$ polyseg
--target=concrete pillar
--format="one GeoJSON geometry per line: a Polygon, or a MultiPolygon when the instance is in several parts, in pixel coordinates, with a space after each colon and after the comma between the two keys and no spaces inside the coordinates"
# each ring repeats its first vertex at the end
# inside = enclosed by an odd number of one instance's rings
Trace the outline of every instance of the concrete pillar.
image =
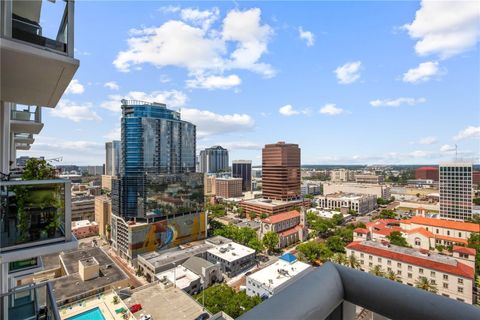
{"type": "Polygon", "coordinates": [[[8,102],[0,101],[0,172],[7,174],[9,173],[10,149],[11,136],[10,133],[10,124],[11,106],[12,104],[8,102]]]}

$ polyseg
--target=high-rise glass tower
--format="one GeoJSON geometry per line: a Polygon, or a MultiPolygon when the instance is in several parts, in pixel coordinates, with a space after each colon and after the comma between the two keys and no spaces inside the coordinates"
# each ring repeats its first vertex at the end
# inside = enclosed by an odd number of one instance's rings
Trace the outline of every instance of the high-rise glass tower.
{"type": "Polygon", "coordinates": [[[235,178],[242,178],[242,191],[251,191],[252,187],[252,162],[249,160],[236,160],[232,161],[232,176],[235,178]]]}
{"type": "Polygon", "coordinates": [[[105,174],[111,176],[118,176],[120,172],[121,145],[121,141],[114,140],[114,141],[105,143],[106,154],[105,165],[105,174]]]}
{"type": "Polygon", "coordinates": [[[445,219],[464,220],[472,217],[472,175],[473,169],[471,164],[461,163],[447,163],[439,165],[440,210],[440,216],[445,219]]]}
{"type": "Polygon", "coordinates": [[[199,171],[203,173],[216,173],[224,171],[228,171],[229,165],[229,161],[228,150],[220,146],[214,146],[203,150],[200,152],[199,161],[199,171]]]}

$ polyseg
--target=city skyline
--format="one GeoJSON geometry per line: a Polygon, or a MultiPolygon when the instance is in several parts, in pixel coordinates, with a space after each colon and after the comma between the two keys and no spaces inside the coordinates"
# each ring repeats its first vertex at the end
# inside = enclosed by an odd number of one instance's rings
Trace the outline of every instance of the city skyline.
{"type": "MultiPolygon", "coordinates": [[[[119,3],[114,6],[105,3],[77,2],[76,21],[80,22],[76,29],[76,56],[81,59],[81,67],[57,107],[44,112],[45,129],[30,150],[18,154],[51,158],[63,156],[63,164],[96,165],[104,162],[104,142],[119,138],[121,98],[166,102],[167,107],[181,110],[182,118],[197,125],[197,151],[215,145],[228,148],[231,159],[251,159],[254,165],[260,165],[262,145],[279,141],[299,144],[302,149],[302,164],[430,164],[454,160],[456,144],[459,157],[478,162],[480,129],[478,125],[479,85],[477,12],[468,8],[474,2],[465,2],[453,7],[443,3],[404,2],[386,3],[304,3],[293,8],[286,3],[203,3],[199,4],[156,2],[141,3],[133,7],[126,3],[119,3]],[[447,44],[434,41],[436,35],[464,39],[447,44]],[[110,18],[108,29],[101,26],[107,11],[110,18]],[[426,25],[427,20],[437,16],[439,22],[426,25]],[[455,19],[449,17],[448,12],[455,13],[455,19]]],[[[48,35],[50,18],[47,11],[44,31],[48,35]]]]}

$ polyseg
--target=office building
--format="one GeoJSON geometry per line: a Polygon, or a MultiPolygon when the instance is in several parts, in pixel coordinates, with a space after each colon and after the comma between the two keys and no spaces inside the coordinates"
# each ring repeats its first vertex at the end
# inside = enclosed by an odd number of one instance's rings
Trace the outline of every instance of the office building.
{"type": "Polygon", "coordinates": [[[72,197],[71,202],[71,213],[72,211],[71,217],[72,221],[77,221],[86,220],[93,221],[95,218],[95,196],[86,195],[88,196],[80,196],[72,197]]]}
{"type": "Polygon", "coordinates": [[[284,201],[297,199],[301,196],[300,186],[301,182],[300,173],[300,168],[301,162],[300,157],[300,147],[296,144],[288,144],[284,142],[279,142],[275,144],[267,144],[262,150],[262,193],[264,198],[284,201]]]}
{"type": "Polygon", "coordinates": [[[360,263],[360,270],[368,272],[378,265],[385,272],[392,271],[401,282],[410,286],[415,286],[416,282],[422,277],[427,278],[428,282],[438,290],[437,294],[470,304],[472,304],[473,293],[472,290],[475,271],[474,267],[475,259],[475,250],[470,248],[458,247],[454,247],[452,257],[431,252],[408,248],[375,241],[355,241],[346,246],[347,256],[354,255],[360,263]]]}
{"type": "Polygon", "coordinates": [[[228,198],[235,198],[242,197],[242,178],[215,178],[215,194],[217,197],[228,198]]]}
{"type": "Polygon", "coordinates": [[[333,182],[350,182],[355,181],[355,172],[351,170],[345,169],[339,169],[335,170],[330,171],[330,180],[333,182]]]}
{"type": "MultiPolygon", "coordinates": [[[[41,132],[44,126],[42,115],[45,108],[55,108],[74,76],[80,61],[74,58],[74,1],[64,1],[61,8],[50,2],[5,0],[0,3],[0,54],[1,58],[0,117],[0,173],[9,174],[16,166],[17,150],[29,150],[35,141],[35,136],[41,132]],[[54,21],[49,21],[50,28],[58,30],[58,34],[51,38],[42,35],[41,31],[46,25],[46,20],[54,11],[64,18],[56,26],[54,21]]],[[[75,248],[77,243],[71,232],[70,181],[53,179],[49,180],[2,181],[0,187],[1,220],[0,225],[0,318],[4,320],[17,320],[19,315],[24,318],[35,318],[43,309],[47,318],[60,319],[52,300],[54,294],[49,283],[33,283],[32,274],[43,269],[42,256],[48,254],[75,248]],[[39,202],[38,194],[43,194],[45,200],[50,200],[48,204],[39,202]]]]}
{"type": "Polygon", "coordinates": [[[437,167],[432,167],[424,166],[426,167],[421,167],[416,169],[415,172],[415,179],[431,180],[439,182],[439,168],[437,167]]]}
{"type": "Polygon", "coordinates": [[[207,254],[206,259],[214,264],[219,263],[221,267],[222,272],[226,274],[230,277],[234,277],[241,272],[246,270],[255,265],[256,261],[256,255],[255,250],[234,242],[230,242],[225,244],[217,246],[211,249],[207,250],[207,254]]]}
{"type": "Polygon", "coordinates": [[[216,176],[214,175],[205,174],[204,177],[204,192],[205,196],[214,196],[216,192],[215,187],[216,176]]]}
{"type": "Polygon", "coordinates": [[[379,184],[384,182],[384,177],[380,175],[368,174],[355,174],[355,182],[357,183],[364,184],[362,183],[369,184],[379,184]]]}
{"type": "Polygon", "coordinates": [[[447,163],[439,165],[440,177],[439,185],[440,197],[440,216],[446,219],[461,220],[465,220],[472,217],[472,197],[473,193],[472,182],[472,175],[473,169],[471,164],[461,163],[447,163]]]}
{"type": "Polygon", "coordinates": [[[307,229],[305,225],[305,220],[304,213],[294,210],[273,215],[261,221],[260,236],[263,237],[268,232],[272,231],[278,234],[279,240],[278,248],[283,248],[291,245],[295,243],[304,241],[307,237],[307,229]]]}
{"type": "Polygon", "coordinates": [[[306,182],[301,184],[301,192],[302,196],[309,195],[317,195],[321,193],[322,188],[320,183],[316,183],[306,182]]]}
{"type": "Polygon", "coordinates": [[[120,168],[121,146],[121,142],[116,140],[105,143],[106,156],[105,163],[105,175],[112,176],[118,176],[120,172],[120,168]]]}
{"type": "Polygon", "coordinates": [[[248,216],[251,212],[259,215],[263,214],[272,215],[279,213],[293,210],[296,208],[301,207],[308,206],[310,203],[308,199],[304,200],[300,199],[287,201],[276,200],[261,198],[253,198],[255,199],[244,200],[239,203],[239,205],[244,211],[248,216]]]}
{"type": "Polygon", "coordinates": [[[339,192],[348,193],[362,194],[367,195],[374,195],[378,198],[382,198],[386,200],[391,199],[391,189],[389,186],[377,184],[370,184],[348,183],[338,183],[326,182],[322,184],[323,188],[323,194],[326,195],[339,192]]]}
{"type": "Polygon", "coordinates": [[[219,146],[214,146],[201,151],[199,157],[199,171],[203,173],[215,173],[224,172],[229,170],[229,161],[228,150],[219,146]]]}
{"type": "Polygon", "coordinates": [[[346,214],[350,209],[361,215],[368,213],[376,209],[377,205],[376,196],[371,195],[359,194],[354,194],[342,193],[340,192],[319,197],[314,200],[317,202],[318,207],[335,210],[340,210],[344,209],[346,214]]]}
{"type": "Polygon", "coordinates": [[[95,197],[95,202],[94,206],[95,212],[95,221],[98,225],[99,229],[99,235],[104,239],[110,240],[111,226],[111,199],[105,195],[95,197]]]}
{"type": "Polygon", "coordinates": [[[246,277],[246,295],[253,296],[257,295],[263,299],[269,298],[273,295],[276,294],[289,285],[313,270],[313,267],[308,264],[299,261],[291,254],[287,253],[274,263],[246,277]]]}
{"type": "Polygon", "coordinates": [[[233,161],[232,162],[232,176],[235,178],[242,178],[242,190],[243,192],[247,192],[252,190],[252,162],[249,160],[235,160],[233,161]]]}

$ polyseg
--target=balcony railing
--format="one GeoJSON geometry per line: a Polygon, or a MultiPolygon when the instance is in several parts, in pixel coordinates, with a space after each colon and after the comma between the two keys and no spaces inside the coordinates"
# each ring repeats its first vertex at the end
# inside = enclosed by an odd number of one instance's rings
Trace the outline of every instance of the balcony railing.
{"type": "Polygon", "coordinates": [[[66,180],[52,180],[12,181],[0,181],[0,252],[4,252],[34,246],[69,240],[70,232],[66,238],[65,228],[70,228],[71,211],[70,194],[70,182],[66,180]]]}
{"type": "Polygon", "coordinates": [[[5,19],[2,36],[29,43],[42,48],[65,54],[71,57],[74,55],[73,32],[74,18],[74,0],[46,1],[36,0],[38,1],[6,0],[2,1],[3,9],[3,15],[2,20],[5,19]],[[54,32],[46,32],[45,28],[41,24],[43,15],[40,13],[48,11],[49,24],[55,16],[58,20],[58,28],[54,32]],[[49,35],[44,34],[49,33],[49,35]]]}
{"type": "Polygon", "coordinates": [[[55,296],[50,283],[45,283],[28,285],[18,288],[16,288],[5,294],[0,295],[0,311],[4,314],[4,308],[7,308],[6,314],[7,316],[6,320],[22,319],[23,320],[59,320],[61,319],[57,308],[55,296]]]}
{"type": "Polygon", "coordinates": [[[382,316],[392,319],[401,319],[418,320],[425,319],[448,320],[452,319],[473,320],[480,320],[480,308],[393,281],[353,269],[327,262],[325,265],[311,272],[293,283],[289,286],[243,315],[238,319],[243,320],[270,319],[303,319],[356,320],[355,306],[359,306],[382,316]]]}
{"type": "Polygon", "coordinates": [[[41,109],[40,107],[30,106],[16,106],[15,108],[11,110],[11,120],[20,121],[29,121],[39,123],[41,123],[41,109]]]}

